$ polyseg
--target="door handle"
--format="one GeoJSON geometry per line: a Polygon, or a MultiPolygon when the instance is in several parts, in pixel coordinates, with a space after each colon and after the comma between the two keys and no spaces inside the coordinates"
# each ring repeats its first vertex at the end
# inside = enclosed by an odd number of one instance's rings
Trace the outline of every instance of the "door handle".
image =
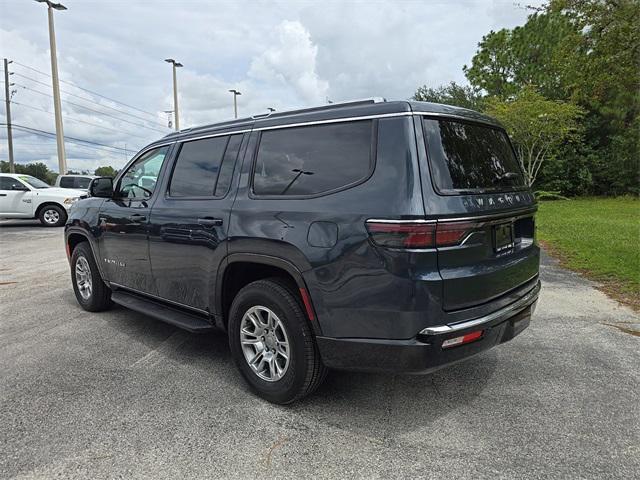
{"type": "Polygon", "coordinates": [[[6,194],[1,194],[0,192],[0,197],[5,197],[8,195],[6,194]]]}
{"type": "Polygon", "coordinates": [[[133,214],[128,217],[128,219],[131,221],[140,222],[145,220],[146,219],[145,215],[139,214],[133,214]]]}
{"type": "Polygon", "coordinates": [[[223,222],[223,220],[218,218],[209,217],[206,217],[202,218],[198,218],[197,220],[198,224],[206,226],[222,226],[223,222]]]}

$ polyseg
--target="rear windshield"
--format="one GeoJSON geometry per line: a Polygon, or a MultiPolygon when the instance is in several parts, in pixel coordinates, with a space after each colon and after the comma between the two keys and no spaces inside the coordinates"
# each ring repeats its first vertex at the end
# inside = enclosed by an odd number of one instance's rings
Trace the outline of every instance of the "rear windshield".
{"type": "Polygon", "coordinates": [[[491,191],[505,191],[525,188],[524,176],[505,132],[499,129],[481,125],[448,120],[423,119],[432,175],[435,186],[440,193],[477,193],[491,191]]]}

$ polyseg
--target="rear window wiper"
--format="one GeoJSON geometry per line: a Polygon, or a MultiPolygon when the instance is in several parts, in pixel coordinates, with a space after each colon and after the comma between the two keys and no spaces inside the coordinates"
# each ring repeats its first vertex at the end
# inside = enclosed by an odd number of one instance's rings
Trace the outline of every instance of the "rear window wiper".
{"type": "Polygon", "coordinates": [[[507,179],[511,179],[519,177],[519,174],[515,172],[505,172],[497,177],[496,180],[496,181],[500,182],[499,181],[507,179]]]}

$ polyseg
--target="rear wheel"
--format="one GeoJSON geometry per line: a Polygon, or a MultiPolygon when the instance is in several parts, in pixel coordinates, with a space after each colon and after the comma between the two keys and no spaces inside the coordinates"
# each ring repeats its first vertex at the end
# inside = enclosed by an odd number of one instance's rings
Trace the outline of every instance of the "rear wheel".
{"type": "Polygon", "coordinates": [[[103,281],[97,267],[90,245],[86,242],[82,242],[75,247],[71,259],[71,274],[74,291],[77,300],[81,307],[87,311],[96,312],[108,309],[111,305],[111,291],[103,281]]]}
{"type": "Polygon", "coordinates": [[[322,363],[306,317],[298,299],[286,282],[274,278],[254,282],[243,288],[236,296],[231,306],[229,322],[229,337],[231,350],[235,361],[243,376],[256,393],[270,402],[281,404],[291,403],[311,393],[320,385],[326,374],[326,368],[322,363]]]}
{"type": "Polygon", "coordinates": [[[67,219],[67,215],[65,209],[57,205],[45,205],[40,211],[38,217],[41,223],[46,226],[51,227],[56,227],[64,225],[67,219]]]}

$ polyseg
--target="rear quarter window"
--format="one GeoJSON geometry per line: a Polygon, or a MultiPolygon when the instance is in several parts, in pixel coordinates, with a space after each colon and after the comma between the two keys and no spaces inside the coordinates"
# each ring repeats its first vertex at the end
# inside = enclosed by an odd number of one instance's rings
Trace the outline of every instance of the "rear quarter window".
{"type": "Polygon", "coordinates": [[[521,168],[516,158],[506,133],[501,129],[478,124],[448,120],[438,120],[424,117],[423,122],[428,153],[434,186],[440,193],[449,194],[516,190],[526,188],[521,168]]]}
{"type": "Polygon", "coordinates": [[[372,171],[372,144],[374,124],[370,120],[287,128],[262,131],[253,174],[253,193],[257,195],[282,196],[307,196],[324,194],[353,185],[367,178],[372,171]]]}
{"type": "Polygon", "coordinates": [[[74,177],[63,177],[60,179],[59,186],[62,188],[73,188],[75,187],[74,182],[74,177]]]}

